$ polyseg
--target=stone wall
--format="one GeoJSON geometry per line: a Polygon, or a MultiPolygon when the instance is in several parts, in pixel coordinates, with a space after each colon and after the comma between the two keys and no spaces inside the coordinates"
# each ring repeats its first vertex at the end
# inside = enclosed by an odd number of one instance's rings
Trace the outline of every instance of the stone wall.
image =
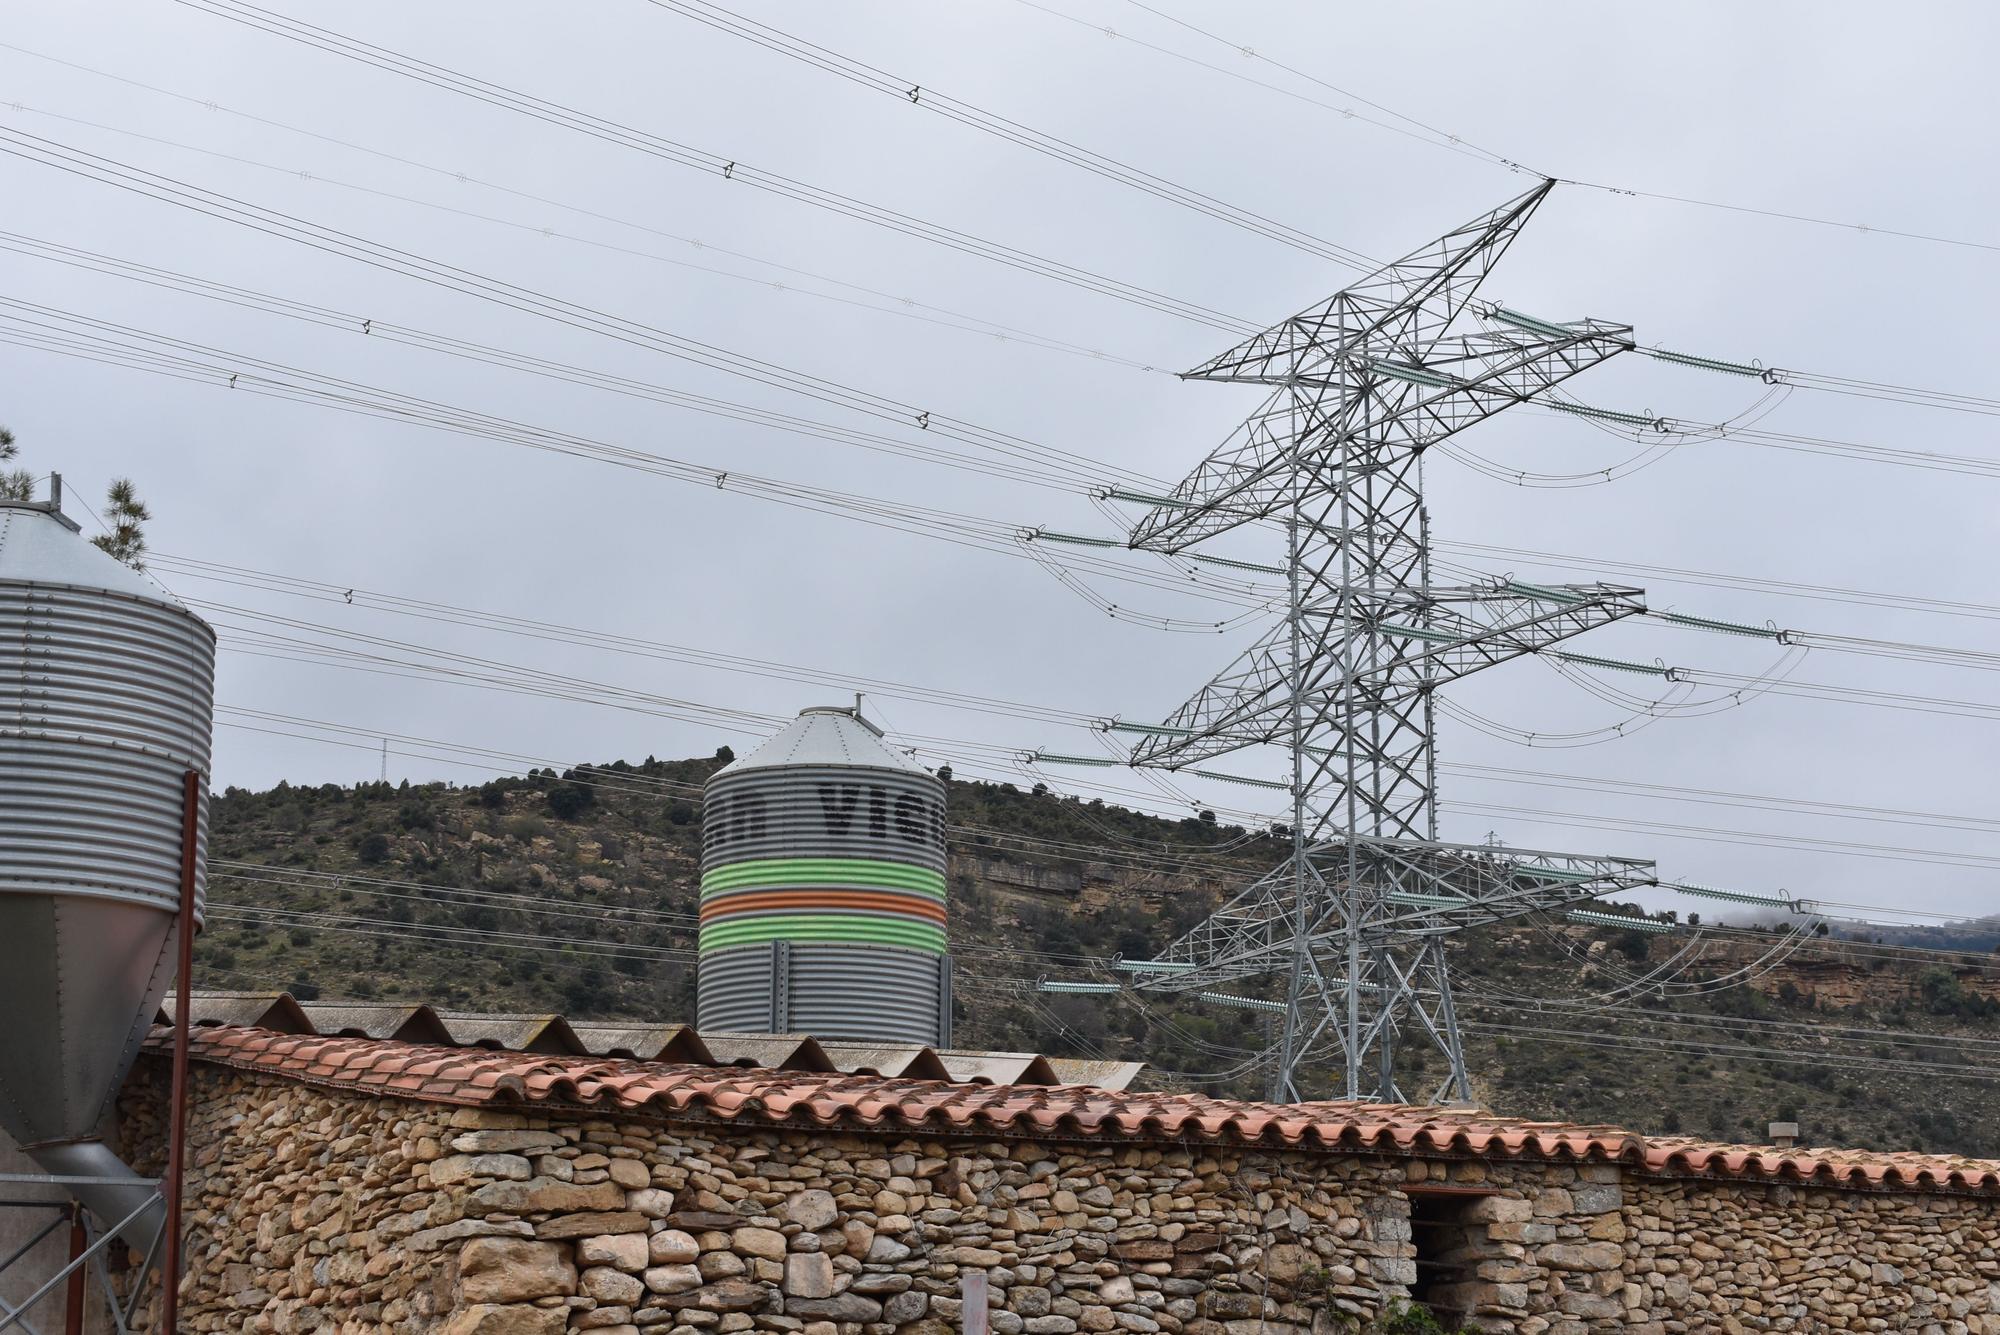
{"type": "MultiPolygon", "coordinates": [[[[1331,1335],[1413,1293],[1484,1328],[1534,1335],[1759,1330],[1915,1330],[2000,1335],[2000,1204],[1990,1199],[1816,1191],[1660,1180],[1613,1165],[1286,1153],[1085,1138],[1043,1141],[776,1130],[724,1123],[600,1117],[572,1111],[496,1112],[330,1091],[275,1078],[198,1065],[183,1328],[192,1331],[444,1332],[448,1335],[740,1335],[945,1335],[959,1328],[962,1275],[986,1274],[993,1335],[1331,1335]]],[[[143,1142],[157,1134],[148,1094],[128,1099],[127,1124],[143,1142]]]]}
{"type": "Polygon", "coordinates": [[[1935,1335],[2000,1335],[2000,1203],[1980,1198],[1654,1181],[1636,1182],[1627,1190],[1624,1299],[1631,1311],[1631,1330],[1657,1335],[1681,1329],[1726,1331],[1904,1331],[1935,1335]]]}

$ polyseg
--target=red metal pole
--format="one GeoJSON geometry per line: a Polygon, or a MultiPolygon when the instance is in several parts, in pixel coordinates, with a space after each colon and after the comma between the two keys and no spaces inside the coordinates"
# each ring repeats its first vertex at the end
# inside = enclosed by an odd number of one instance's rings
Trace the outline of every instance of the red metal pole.
{"type": "MultiPolygon", "coordinates": [[[[78,1265],[70,1274],[66,1287],[65,1335],[82,1335],[85,1297],[85,1267],[78,1265]]],[[[82,1257],[87,1245],[81,1205],[72,1204],[69,1249],[69,1260],[72,1264],[82,1257]]]]}
{"type": "Polygon", "coordinates": [[[182,1257],[182,1228],[181,1205],[185,1167],[191,980],[197,874],[197,851],[202,774],[191,769],[184,774],[183,788],[184,804],[180,897],[177,932],[176,1000],[171,1078],[167,1166],[164,1181],[166,1219],[161,1268],[161,1333],[176,1335],[178,1329],[178,1294],[182,1257]]]}

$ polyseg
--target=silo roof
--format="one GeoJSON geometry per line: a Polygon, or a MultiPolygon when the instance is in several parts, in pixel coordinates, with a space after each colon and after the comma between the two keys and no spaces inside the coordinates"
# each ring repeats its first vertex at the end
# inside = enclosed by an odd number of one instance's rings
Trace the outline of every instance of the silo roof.
{"type": "Polygon", "coordinates": [[[719,770],[717,777],[761,769],[850,767],[924,774],[930,773],[913,758],[888,746],[881,731],[861,717],[854,707],[822,706],[804,709],[797,718],[750,753],[719,770]]]}
{"type": "Polygon", "coordinates": [[[177,599],[139,572],[122,563],[80,536],[74,525],[45,502],[0,501],[0,581],[66,586],[129,596],[185,610],[177,599]]]}

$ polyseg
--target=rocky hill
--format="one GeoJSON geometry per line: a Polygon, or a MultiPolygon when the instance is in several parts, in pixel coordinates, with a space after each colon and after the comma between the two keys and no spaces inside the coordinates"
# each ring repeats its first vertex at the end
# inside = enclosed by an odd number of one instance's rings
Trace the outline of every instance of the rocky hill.
{"type": "MultiPolygon", "coordinates": [[[[196,954],[199,986],[423,1002],[449,1008],[667,1020],[692,1019],[701,785],[718,758],[535,772],[478,786],[291,787],[219,793],[213,808],[211,919],[196,954]]],[[[1781,963],[1766,959],[1781,933],[1744,927],[1702,938],[1535,923],[1476,935],[1452,957],[1480,1101],[1509,1114],[1628,1125],[1644,1131],[1760,1141],[1769,1120],[1800,1120],[1808,1140],[2000,1156],[2000,1122],[1988,1112],[2000,1069],[2000,962],[1991,954],[1942,952],[1855,940],[1804,937],[1781,963]]],[[[1271,1039],[1273,1016],[1152,996],[1078,997],[1037,993],[1036,979],[1094,977],[1111,956],[1148,957],[1207,913],[1226,892],[1282,855],[1278,840],[1198,816],[1175,822],[1005,784],[950,783],[952,926],[960,1045],[1146,1059],[1164,1084],[1250,1095],[1262,1091],[1255,1058],[1271,1039]]],[[[1408,1092],[1420,1099],[1441,1072],[1413,1041],[1408,1092]]]]}

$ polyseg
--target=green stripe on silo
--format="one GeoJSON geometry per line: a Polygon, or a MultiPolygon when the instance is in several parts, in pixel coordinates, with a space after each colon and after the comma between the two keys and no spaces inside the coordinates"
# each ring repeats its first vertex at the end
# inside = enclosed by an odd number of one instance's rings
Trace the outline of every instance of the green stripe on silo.
{"type": "Polygon", "coordinates": [[[764,915],[728,920],[701,928],[699,936],[699,952],[778,940],[816,943],[823,942],[895,946],[943,954],[946,947],[946,931],[937,927],[885,917],[856,914],[764,915]]]}
{"type": "Polygon", "coordinates": [[[941,873],[907,864],[874,860],[793,858],[759,860],[727,864],[705,872],[701,879],[701,895],[755,887],[835,887],[882,888],[919,892],[943,900],[946,896],[945,878],[941,873]]]}

